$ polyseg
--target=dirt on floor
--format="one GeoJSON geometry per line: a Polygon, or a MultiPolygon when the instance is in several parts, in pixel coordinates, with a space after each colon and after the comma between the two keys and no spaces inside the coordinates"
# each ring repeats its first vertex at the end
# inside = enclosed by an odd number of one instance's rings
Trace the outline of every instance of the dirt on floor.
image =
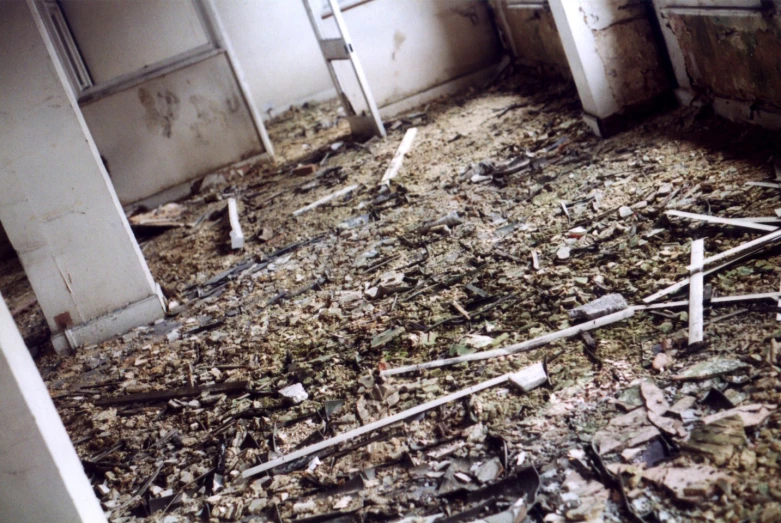
{"type": "MultiPolygon", "coordinates": [[[[713,118],[706,107],[677,108],[605,141],[594,137],[583,123],[574,87],[521,75],[435,103],[388,123],[388,139],[355,142],[333,103],[300,108],[269,125],[279,163],[235,167],[205,181],[199,193],[152,215],[131,218],[140,236],[143,253],[171,304],[166,320],[61,358],[47,351],[37,363],[102,504],[112,521],[510,521],[781,521],[779,337],[777,294],[729,302],[720,297],[778,292],[780,275],[778,242],[770,241],[706,276],[704,343],[689,345],[687,303],[649,308],[646,298],[689,276],[691,240],[705,238],[705,258],[772,233],[781,204],[773,153],[778,157],[779,135],[713,118]],[[494,385],[426,409],[398,422],[311,452],[264,472],[252,468],[495,377],[494,385]],[[617,292],[631,305],[598,328],[548,343],[517,345],[584,322],[572,309],[617,292]],[[387,187],[379,185],[406,131],[414,126],[418,133],[398,175],[387,187]],[[236,197],[247,246],[231,251],[225,200],[236,197]],[[392,369],[454,357],[471,361],[391,375],[392,369]],[[722,224],[665,214],[671,210],[729,218],[765,218],[722,224]],[[353,184],[356,189],[302,214],[293,212],[353,184]]],[[[39,337],[44,321],[16,269],[3,272],[0,285],[25,335],[39,337]]],[[[652,301],[653,305],[689,299],[687,285],[652,301]]]]}

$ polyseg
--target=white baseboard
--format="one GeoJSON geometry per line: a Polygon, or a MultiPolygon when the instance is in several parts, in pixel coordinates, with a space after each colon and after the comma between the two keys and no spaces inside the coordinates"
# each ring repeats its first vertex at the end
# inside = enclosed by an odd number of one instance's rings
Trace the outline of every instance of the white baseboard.
{"type": "Polygon", "coordinates": [[[123,334],[139,326],[152,323],[164,317],[166,312],[164,299],[158,287],[158,293],[80,325],[71,328],[53,335],[51,340],[55,350],[58,354],[66,353],[81,346],[97,344],[115,336],[123,334]]]}

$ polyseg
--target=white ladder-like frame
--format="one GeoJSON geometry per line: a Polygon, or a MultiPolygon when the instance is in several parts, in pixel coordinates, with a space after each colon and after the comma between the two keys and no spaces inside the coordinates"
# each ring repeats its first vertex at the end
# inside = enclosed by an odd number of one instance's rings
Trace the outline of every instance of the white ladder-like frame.
{"type": "Polygon", "coordinates": [[[378,109],[368,85],[363,69],[353,46],[337,0],[328,0],[336,25],[341,37],[337,38],[323,38],[316,15],[309,0],[302,0],[328,69],[331,78],[354,133],[362,134],[369,130],[373,133],[384,138],[386,134],[378,109]],[[336,60],[349,60],[360,87],[370,115],[360,115],[356,113],[341,85],[332,63],[336,60]]]}

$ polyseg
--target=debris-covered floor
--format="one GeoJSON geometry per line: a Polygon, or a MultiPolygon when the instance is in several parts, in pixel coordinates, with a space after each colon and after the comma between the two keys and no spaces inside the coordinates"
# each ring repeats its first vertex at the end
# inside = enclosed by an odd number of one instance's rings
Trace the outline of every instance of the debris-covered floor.
{"type": "MultiPolygon", "coordinates": [[[[153,216],[133,217],[139,235],[164,228],[162,235],[141,237],[143,252],[172,305],[166,321],[60,359],[46,350],[37,363],[110,520],[395,521],[781,521],[781,433],[777,295],[730,302],[719,297],[778,292],[781,271],[774,241],[706,277],[704,344],[688,347],[688,306],[624,309],[616,322],[514,354],[482,359],[469,356],[516,344],[573,326],[569,310],[616,292],[632,306],[645,306],[643,299],[689,276],[690,240],[704,237],[706,258],[771,233],[781,204],[772,155],[780,143],[775,135],[715,118],[704,109],[680,108],[606,141],[595,138],[580,120],[580,106],[572,86],[511,78],[494,87],[435,103],[389,124],[389,139],[354,143],[333,104],[310,107],[290,113],[269,127],[281,159],[279,165],[244,166],[207,179],[196,195],[153,216]],[[493,386],[279,466],[244,479],[241,472],[340,434],[539,362],[531,368],[533,381],[496,379],[493,386]],[[419,129],[412,147],[388,191],[378,185],[408,128],[419,129]],[[244,251],[230,251],[227,198],[236,197],[247,242],[244,251]],[[389,376],[381,371],[458,356],[473,361],[389,376]],[[729,225],[665,216],[671,210],[729,218],[770,217],[729,225]],[[295,210],[351,185],[359,186],[346,196],[294,217],[295,210]]],[[[16,264],[2,271],[2,289],[29,343],[47,339],[42,317],[16,264]]],[[[685,287],[652,303],[688,300],[685,287]]]]}

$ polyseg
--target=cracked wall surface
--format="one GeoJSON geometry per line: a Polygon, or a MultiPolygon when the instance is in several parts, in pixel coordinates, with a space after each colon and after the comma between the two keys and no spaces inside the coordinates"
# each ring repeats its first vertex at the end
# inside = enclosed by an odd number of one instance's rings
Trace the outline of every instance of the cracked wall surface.
{"type": "Polygon", "coordinates": [[[781,14],[762,14],[758,12],[752,16],[709,16],[668,13],[669,24],[681,47],[687,72],[694,90],[701,94],[715,94],[723,97],[768,104],[781,107],[781,14]]]}

